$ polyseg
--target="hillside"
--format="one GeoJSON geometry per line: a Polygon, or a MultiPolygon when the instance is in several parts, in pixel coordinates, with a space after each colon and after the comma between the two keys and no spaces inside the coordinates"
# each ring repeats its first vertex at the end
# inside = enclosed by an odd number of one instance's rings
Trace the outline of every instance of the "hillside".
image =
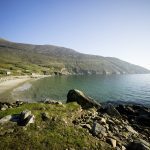
{"type": "Polygon", "coordinates": [[[115,58],[98,56],[94,55],[83,54],[71,49],[67,48],[49,45],[38,45],[26,44],[10,42],[0,38],[0,74],[6,74],[7,71],[11,72],[11,74],[16,75],[21,75],[34,73],[45,74],[51,74],[55,72],[63,74],[124,74],[145,73],[149,73],[150,71],[146,69],[115,58]]]}

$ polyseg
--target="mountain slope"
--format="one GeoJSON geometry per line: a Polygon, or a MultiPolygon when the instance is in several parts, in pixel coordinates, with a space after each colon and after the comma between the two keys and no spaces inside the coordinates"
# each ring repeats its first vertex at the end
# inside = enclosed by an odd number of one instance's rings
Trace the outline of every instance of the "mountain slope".
{"type": "Polygon", "coordinates": [[[69,73],[74,74],[121,74],[128,73],[126,74],[135,73],[149,73],[149,70],[146,69],[115,58],[98,56],[92,55],[83,54],[68,48],[61,47],[49,45],[35,45],[29,44],[15,43],[7,41],[3,39],[0,39],[0,73],[3,74],[6,70],[10,70],[14,74],[22,74],[41,73],[45,73],[50,74],[54,72],[60,72],[65,74],[69,73]]]}

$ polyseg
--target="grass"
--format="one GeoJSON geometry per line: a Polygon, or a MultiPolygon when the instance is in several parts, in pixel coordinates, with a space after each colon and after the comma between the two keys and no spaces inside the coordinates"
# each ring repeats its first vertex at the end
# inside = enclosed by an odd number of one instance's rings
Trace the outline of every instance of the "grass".
{"type": "Polygon", "coordinates": [[[5,111],[1,111],[0,114],[0,118],[1,118],[7,115],[14,114],[18,114],[24,110],[26,109],[31,110],[32,114],[34,114],[36,119],[34,124],[30,124],[30,125],[26,127],[18,126],[16,123],[12,122],[2,125],[0,125],[0,133],[4,133],[5,134],[0,136],[0,146],[2,150],[5,149],[9,150],[10,149],[20,150],[25,149],[39,150],[50,149],[54,149],[58,150],[70,148],[79,149],[109,149],[109,145],[101,141],[100,141],[87,132],[87,130],[74,125],[72,122],[75,118],[80,116],[81,114],[80,110],[81,110],[80,106],[78,104],[74,103],[65,104],[61,105],[55,105],[39,103],[33,103],[31,104],[25,104],[19,107],[15,108],[8,109],[5,111]],[[41,114],[43,112],[47,112],[51,118],[55,118],[54,120],[50,119],[46,121],[42,121],[41,114]],[[13,133],[9,133],[10,128],[11,129],[15,130],[14,131],[13,133]]]}

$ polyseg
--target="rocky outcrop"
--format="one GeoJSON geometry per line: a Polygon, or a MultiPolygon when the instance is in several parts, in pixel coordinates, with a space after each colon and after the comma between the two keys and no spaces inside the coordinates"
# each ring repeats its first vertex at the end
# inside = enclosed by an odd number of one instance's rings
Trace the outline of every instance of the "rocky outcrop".
{"type": "Polygon", "coordinates": [[[17,100],[16,102],[12,103],[4,102],[0,102],[0,110],[3,111],[7,110],[9,108],[13,108],[21,106],[23,104],[28,103],[26,102],[25,102],[17,100]]]}
{"type": "Polygon", "coordinates": [[[94,107],[99,108],[102,106],[97,102],[91,98],[86,96],[85,95],[84,93],[76,89],[72,89],[74,90],[70,90],[67,95],[67,103],[72,102],[76,102],[80,105],[83,106],[81,107],[86,109],[94,107]]]}
{"type": "Polygon", "coordinates": [[[48,99],[43,102],[46,104],[57,104],[62,105],[62,102],[61,101],[51,100],[48,99]]]}
{"type": "Polygon", "coordinates": [[[143,115],[149,117],[149,108],[146,108],[142,106],[130,105],[120,105],[106,104],[99,109],[94,109],[96,110],[94,111],[98,113],[89,113],[90,112],[85,113],[80,117],[75,119],[73,122],[76,126],[79,126],[86,129],[87,131],[101,140],[108,143],[109,144],[114,148],[123,150],[127,149],[128,150],[150,150],[150,140],[149,136],[150,130],[150,126],[146,126],[148,122],[141,122],[140,124],[138,118],[143,115]],[[120,108],[124,108],[125,109],[120,109],[120,108]]]}

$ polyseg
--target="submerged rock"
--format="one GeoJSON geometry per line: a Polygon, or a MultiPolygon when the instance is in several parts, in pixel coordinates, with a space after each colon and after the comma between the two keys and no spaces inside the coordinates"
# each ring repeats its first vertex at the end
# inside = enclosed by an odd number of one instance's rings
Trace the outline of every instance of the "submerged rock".
{"type": "Polygon", "coordinates": [[[84,108],[85,108],[85,109],[94,107],[99,108],[102,106],[97,102],[91,98],[90,98],[86,96],[85,95],[84,93],[78,90],[74,89],[72,90],[70,90],[67,95],[67,103],[72,102],[76,102],[84,108]]]}

